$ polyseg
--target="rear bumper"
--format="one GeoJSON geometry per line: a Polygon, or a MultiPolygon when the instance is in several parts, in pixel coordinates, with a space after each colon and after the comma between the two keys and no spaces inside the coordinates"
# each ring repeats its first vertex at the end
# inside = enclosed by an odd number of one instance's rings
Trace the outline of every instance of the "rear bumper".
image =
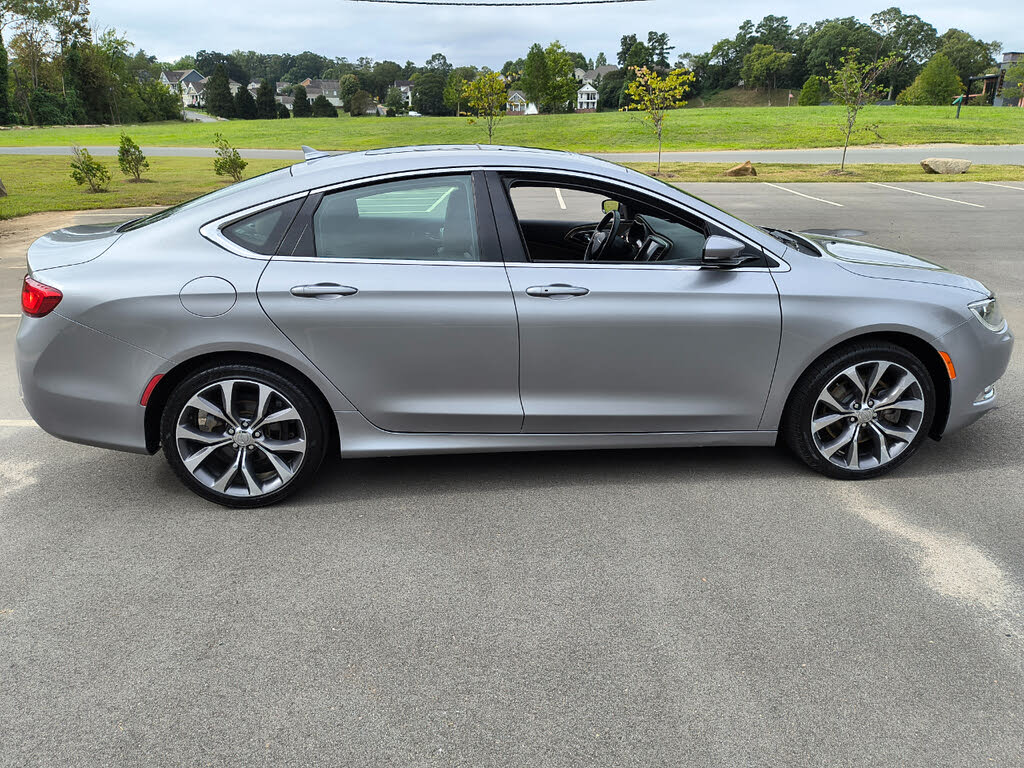
{"type": "Polygon", "coordinates": [[[993,387],[1007,369],[1013,348],[1014,338],[1008,327],[1001,333],[994,333],[972,319],[936,340],[935,346],[950,355],[956,370],[957,378],[950,382],[951,388],[950,412],[943,434],[949,434],[969,425],[1000,405],[998,387],[993,387]]]}
{"type": "Polygon", "coordinates": [[[58,438],[93,446],[147,454],[144,425],[145,409],[138,403],[147,382],[166,365],[166,361],[153,354],[69,320],[54,312],[42,318],[23,317],[17,334],[16,359],[22,397],[31,416],[42,429],[58,438]]]}

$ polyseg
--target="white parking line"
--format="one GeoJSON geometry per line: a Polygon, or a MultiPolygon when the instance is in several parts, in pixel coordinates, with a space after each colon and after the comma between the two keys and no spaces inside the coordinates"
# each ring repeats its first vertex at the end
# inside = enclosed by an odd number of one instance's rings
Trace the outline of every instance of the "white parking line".
{"type": "Polygon", "coordinates": [[[566,210],[566,205],[564,200],[560,189],[556,187],[555,192],[559,205],[562,210],[566,210]]]}
{"type": "Polygon", "coordinates": [[[22,314],[18,313],[16,314],[0,314],[0,318],[20,318],[22,314]]]}
{"type": "Polygon", "coordinates": [[[984,205],[938,196],[913,190],[909,190],[902,188],[881,183],[873,182],[867,182],[869,184],[907,193],[931,198],[978,208],[984,208],[984,205]]]}
{"type": "Polygon", "coordinates": [[[35,427],[36,423],[31,419],[0,419],[0,427],[35,427]]]}
{"type": "Polygon", "coordinates": [[[1010,186],[1012,185],[998,183],[994,182],[989,182],[979,181],[974,183],[995,186],[1024,192],[1024,187],[1010,186]]]}
{"type": "Polygon", "coordinates": [[[802,197],[838,207],[844,207],[843,205],[835,202],[811,196],[798,191],[769,182],[761,182],[765,185],[791,193],[802,197]]]}

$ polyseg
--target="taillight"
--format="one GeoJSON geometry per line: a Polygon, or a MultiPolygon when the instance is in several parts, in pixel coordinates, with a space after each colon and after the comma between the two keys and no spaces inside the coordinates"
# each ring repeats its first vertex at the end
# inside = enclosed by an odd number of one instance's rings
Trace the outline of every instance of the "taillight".
{"type": "Polygon", "coordinates": [[[27,275],[24,280],[22,292],[22,309],[25,314],[32,317],[42,317],[50,313],[59,304],[63,297],[62,291],[37,281],[27,275]]]}

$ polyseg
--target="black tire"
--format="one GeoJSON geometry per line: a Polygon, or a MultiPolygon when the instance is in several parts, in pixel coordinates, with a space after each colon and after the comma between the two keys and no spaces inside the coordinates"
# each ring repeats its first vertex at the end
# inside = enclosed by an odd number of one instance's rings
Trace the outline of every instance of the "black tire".
{"type": "MultiPolygon", "coordinates": [[[[899,467],[917,451],[930,430],[936,407],[935,386],[926,366],[914,355],[900,346],[885,342],[856,342],[826,353],[799,379],[790,396],[782,424],[781,436],[788,447],[809,467],[832,478],[848,480],[867,479],[885,474],[899,467]],[[917,379],[924,408],[912,440],[896,443],[899,453],[879,465],[856,469],[834,463],[842,460],[842,454],[837,454],[835,461],[826,457],[816,444],[812,428],[812,421],[818,408],[818,416],[832,414],[827,410],[823,411],[817,400],[827,386],[852,366],[873,362],[878,361],[902,366],[917,379]]],[[[857,425],[857,416],[848,416],[826,429],[840,430],[848,425],[851,430],[857,425]]],[[[877,431],[867,424],[863,445],[870,439],[878,454],[877,431]]],[[[916,419],[911,412],[902,412],[905,417],[916,419]]],[[[881,384],[871,392],[881,392],[881,384]]],[[[829,434],[819,430],[819,436],[829,434]]],[[[845,448],[847,458],[851,449],[845,448]]]]}
{"type": "MultiPolygon", "coordinates": [[[[255,508],[277,503],[308,484],[319,468],[325,456],[329,440],[326,425],[330,423],[329,415],[317,394],[311,391],[309,385],[284,371],[276,371],[260,365],[222,364],[198,371],[180,382],[170,394],[161,416],[161,438],[165,456],[173,471],[188,488],[205,499],[232,508],[255,508]],[[276,473],[277,481],[273,480],[269,452],[254,444],[243,447],[233,442],[215,450],[206,461],[225,468],[236,456],[241,463],[246,449],[252,453],[248,460],[256,463],[247,468],[258,481],[263,475],[268,476],[266,492],[253,493],[251,485],[247,491],[241,478],[233,479],[227,491],[222,492],[201,481],[185,464],[176,434],[179,420],[188,403],[194,396],[227,381],[236,381],[243,397],[261,385],[269,387],[279,399],[273,401],[280,406],[283,399],[299,416],[288,420],[286,425],[268,425],[266,435],[256,431],[256,436],[269,438],[272,429],[287,429],[303,440],[304,453],[297,457],[295,452],[278,454],[294,464],[276,473]],[[261,462],[266,471],[261,475],[255,474],[261,462]],[[293,469],[293,474],[285,481],[282,476],[293,469]]],[[[229,426],[225,421],[200,415],[215,426],[214,432],[229,426]]],[[[185,441],[182,445],[190,449],[203,444],[185,441]]],[[[223,401],[209,400],[215,405],[223,405],[223,401]]],[[[235,429],[239,433],[249,430],[235,429]]]]}

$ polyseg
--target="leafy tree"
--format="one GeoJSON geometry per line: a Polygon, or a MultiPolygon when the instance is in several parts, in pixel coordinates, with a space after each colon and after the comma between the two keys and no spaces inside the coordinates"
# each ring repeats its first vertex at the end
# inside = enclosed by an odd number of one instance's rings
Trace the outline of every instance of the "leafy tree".
{"type": "Polygon", "coordinates": [[[1024,95],[1024,62],[1019,62],[1009,67],[1005,72],[1003,79],[1003,83],[1002,96],[1007,99],[1021,99],[1024,95]]]}
{"type": "Polygon", "coordinates": [[[803,47],[804,69],[809,74],[824,76],[843,66],[841,60],[848,57],[847,50],[856,50],[860,63],[867,63],[874,58],[874,53],[881,49],[881,36],[868,25],[852,17],[819,21],[817,28],[806,37],[803,47]]]}
{"type": "Polygon", "coordinates": [[[426,115],[441,115],[445,113],[444,92],[446,75],[441,75],[441,69],[431,69],[413,76],[413,106],[419,112],[426,115]]]}
{"type": "Polygon", "coordinates": [[[14,114],[10,100],[10,94],[8,70],[8,59],[6,49],[3,44],[2,33],[0,33],[0,125],[7,125],[12,123],[14,119],[14,114]]]}
{"type": "Polygon", "coordinates": [[[575,79],[573,63],[568,53],[558,41],[554,41],[545,49],[538,44],[534,44],[527,55],[519,84],[529,100],[537,104],[539,110],[546,113],[565,111],[568,105],[573,101],[579,85],[575,79]]]}
{"type": "Polygon", "coordinates": [[[959,29],[950,29],[938,39],[938,52],[943,54],[952,64],[962,82],[968,83],[970,77],[981,73],[995,64],[995,56],[1001,49],[1001,43],[996,41],[986,43],[959,29]]]}
{"type": "Polygon", "coordinates": [[[324,94],[320,94],[313,100],[312,107],[312,116],[317,117],[338,117],[338,111],[331,103],[324,94]]]}
{"type": "Polygon", "coordinates": [[[625,67],[627,63],[627,58],[634,45],[637,43],[637,36],[634,34],[630,34],[626,35],[623,35],[620,40],[620,48],[617,55],[617,60],[619,67],[625,67]]]}
{"type": "Polygon", "coordinates": [[[291,117],[291,112],[284,103],[277,102],[275,103],[276,115],[277,119],[287,119],[291,117]]]}
{"type": "Polygon", "coordinates": [[[761,87],[768,89],[768,105],[771,106],[771,89],[777,87],[778,76],[783,73],[789,65],[791,54],[776,50],[773,46],[759,43],[753,46],[751,52],[746,55],[741,71],[741,75],[747,85],[752,85],[756,89],[761,87]]]}
{"type": "Polygon", "coordinates": [[[235,117],[241,119],[250,120],[258,118],[258,108],[256,102],[246,86],[240,86],[233,97],[234,103],[235,117]]]}
{"type": "Polygon", "coordinates": [[[647,39],[647,47],[650,52],[651,59],[653,66],[663,69],[668,69],[669,65],[669,56],[674,47],[669,44],[669,35],[666,33],[658,33],[650,30],[647,39]]]}
{"type": "Polygon", "coordinates": [[[214,169],[217,176],[230,176],[235,183],[241,181],[244,169],[248,164],[223,136],[218,132],[213,136],[216,149],[216,157],[214,161],[214,169]]]}
{"type": "Polygon", "coordinates": [[[130,177],[129,181],[140,182],[142,171],[149,169],[149,163],[138,144],[133,141],[126,133],[122,132],[120,136],[120,142],[118,150],[118,163],[123,174],[130,177]]]}
{"type": "Polygon", "coordinates": [[[388,90],[396,80],[401,79],[402,73],[402,67],[394,61],[382,61],[375,64],[372,71],[374,83],[373,84],[373,93],[377,98],[384,99],[388,90]]]}
{"type": "Polygon", "coordinates": [[[387,116],[393,116],[403,114],[406,110],[406,103],[402,91],[397,87],[392,86],[388,91],[384,101],[387,116]]]}
{"type": "Polygon", "coordinates": [[[304,86],[299,85],[293,86],[293,98],[294,100],[292,114],[296,117],[310,117],[312,114],[312,109],[304,86]]]}
{"type": "Polygon", "coordinates": [[[235,104],[231,93],[227,74],[223,66],[219,63],[207,81],[204,90],[206,110],[213,116],[229,118],[235,115],[235,104]]]}
{"type": "Polygon", "coordinates": [[[276,118],[278,113],[277,106],[274,95],[274,90],[267,79],[262,79],[258,88],[255,99],[256,111],[256,117],[259,119],[272,119],[276,118]]]}
{"type": "Polygon", "coordinates": [[[88,184],[91,192],[96,193],[104,190],[112,177],[106,167],[92,157],[88,150],[77,145],[73,145],[73,158],[71,162],[71,178],[79,185],[88,184]]]}
{"type": "Polygon", "coordinates": [[[859,113],[866,104],[879,98],[885,91],[884,87],[877,85],[878,79],[882,77],[894,63],[895,58],[891,56],[868,63],[860,63],[858,49],[848,49],[841,58],[838,66],[830,69],[827,84],[835,102],[844,107],[844,119],[839,126],[844,138],[844,144],[840,171],[845,170],[845,161],[848,147],[852,136],[856,130],[868,130],[878,135],[875,126],[862,127],[856,125],[859,113]]]}
{"type": "Polygon", "coordinates": [[[216,71],[218,67],[222,69],[227,79],[247,85],[251,81],[249,72],[242,68],[233,55],[212,51],[201,50],[196,53],[194,68],[201,73],[208,74],[216,71]]]}
{"type": "Polygon", "coordinates": [[[607,60],[606,56],[604,52],[599,52],[596,58],[595,63],[595,68],[599,68],[607,65],[607,60]]]}
{"type": "Polygon", "coordinates": [[[425,69],[433,71],[442,76],[446,80],[453,67],[442,53],[434,53],[426,62],[425,69]]]}
{"type": "Polygon", "coordinates": [[[663,130],[665,117],[668,110],[685,106],[684,96],[689,86],[694,80],[692,73],[681,70],[674,70],[663,77],[653,70],[646,67],[639,67],[634,72],[635,78],[625,86],[626,93],[632,100],[627,109],[643,112],[642,120],[652,128],[658,140],[658,161],[656,174],[660,174],[663,130]]]}
{"type": "Polygon", "coordinates": [[[820,79],[816,75],[811,75],[806,79],[799,95],[798,102],[798,106],[819,106],[822,100],[820,79]]]}
{"type": "Polygon", "coordinates": [[[888,99],[892,100],[894,91],[906,82],[907,75],[935,52],[937,41],[937,34],[935,28],[914,14],[905,14],[897,7],[891,7],[871,15],[872,28],[882,36],[882,52],[886,54],[894,54],[900,58],[887,74],[888,90],[888,99]]]}
{"type": "Polygon", "coordinates": [[[468,81],[459,70],[453,70],[449,77],[444,90],[444,103],[450,109],[454,110],[456,116],[458,116],[461,110],[461,106],[465,99],[466,88],[468,81]]]}
{"type": "Polygon", "coordinates": [[[640,67],[654,67],[652,51],[644,42],[636,42],[630,50],[626,57],[626,69],[631,72],[640,67]]]}
{"type": "Polygon", "coordinates": [[[493,134],[496,127],[506,113],[507,99],[506,83],[500,74],[488,72],[482,74],[474,80],[466,85],[465,96],[468,106],[486,126],[488,134],[488,143],[493,143],[493,134]]]}
{"type": "Polygon", "coordinates": [[[757,25],[754,30],[754,34],[757,43],[774,46],[777,50],[790,51],[794,50],[796,41],[787,17],[783,16],[767,15],[757,25]]]}
{"type": "Polygon", "coordinates": [[[525,67],[525,58],[519,58],[518,60],[507,60],[499,72],[507,78],[516,73],[522,73],[525,67]]]}
{"type": "Polygon", "coordinates": [[[351,116],[356,117],[365,115],[369,109],[373,106],[373,100],[371,95],[365,90],[359,90],[346,102],[346,106],[351,116]]]}
{"type": "Polygon", "coordinates": [[[617,110],[626,103],[623,99],[623,91],[626,79],[626,70],[618,69],[602,77],[597,87],[598,91],[598,109],[603,110],[617,110]]]}
{"type": "Polygon", "coordinates": [[[348,101],[360,88],[359,79],[353,74],[346,74],[339,79],[339,97],[343,104],[347,106],[348,101]]]}
{"type": "Polygon", "coordinates": [[[965,93],[964,87],[949,59],[941,53],[936,53],[910,86],[901,93],[897,101],[902,104],[919,105],[948,105],[958,95],[965,93]]]}

